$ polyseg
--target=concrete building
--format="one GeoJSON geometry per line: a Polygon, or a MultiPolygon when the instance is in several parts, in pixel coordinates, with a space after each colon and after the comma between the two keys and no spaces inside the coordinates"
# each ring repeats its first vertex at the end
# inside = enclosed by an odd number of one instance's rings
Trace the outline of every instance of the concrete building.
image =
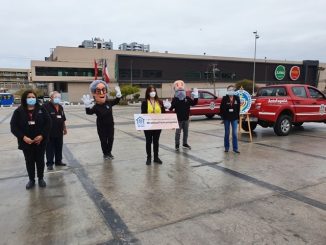
{"type": "Polygon", "coordinates": [[[104,39],[96,38],[92,38],[92,40],[85,40],[81,43],[83,44],[78,47],[83,48],[87,48],[100,49],[113,50],[113,42],[111,40],[107,42],[104,41],[104,39]]]}
{"type": "Polygon", "coordinates": [[[126,51],[135,51],[150,52],[150,45],[139,44],[135,42],[133,42],[129,44],[125,43],[123,43],[119,45],[119,50],[126,51]]]}
{"type": "MultiPolygon", "coordinates": [[[[92,49],[68,47],[56,47],[47,61],[32,61],[31,65],[32,81],[40,84],[48,84],[49,91],[58,90],[62,92],[64,99],[73,102],[80,102],[81,95],[89,92],[89,84],[94,78],[94,60],[107,60],[108,68],[110,76],[110,87],[114,88],[117,83],[120,85],[127,84],[138,85],[141,89],[141,97],[143,97],[145,89],[149,84],[153,84],[158,90],[159,97],[168,98],[172,96],[172,82],[178,79],[186,80],[186,85],[189,89],[194,87],[206,89],[220,89],[244,79],[252,79],[253,71],[253,59],[243,58],[211,56],[203,55],[191,55],[151,52],[135,52],[118,50],[92,49]],[[212,73],[212,67],[218,68],[216,73],[212,73]]],[[[326,68],[326,64],[321,64],[317,61],[288,61],[256,59],[256,83],[261,86],[267,84],[292,83],[306,83],[317,86],[323,91],[326,83],[326,72],[320,68],[326,68]],[[290,71],[293,66],[297,66],[300,70],[300,75],[295,79],[291,78],[290,71]],[[276,70],[278,66],[283,66],[285,72],[282,78],[275,76],[276,70]]]]}
{"type": "Polygon", "coordinates": [[[6,68],[0,68],[0,90],[6,90],[12,92],[13,92],[22,88],[24,88],[29,85],[30,81],[30,69],[26,69],[6,68]]]}

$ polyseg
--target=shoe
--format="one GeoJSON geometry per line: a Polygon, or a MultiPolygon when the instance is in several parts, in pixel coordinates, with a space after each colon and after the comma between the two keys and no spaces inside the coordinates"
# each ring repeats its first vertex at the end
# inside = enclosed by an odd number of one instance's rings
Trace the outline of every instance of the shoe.
{"type": "Polygon", "coordinates": [[[225,149],[225,151],[223,152],[227,153],[230,151],[225,149]]]}
{"type": "Polygon", "coordinates": [[[50,165],[46,168],[49,170],[53,170],[53,165],[50,165]]]}
{"type": "Polygon", "coordinates": [[[39,179],[38,181],[39,187],[44,188],[46,187],[46,181],[45,183],[44,179],[39,179]]]}
{"type": "Polygon", "coordinates": [[[156,158],[154,158],[154,163],[161,164],[163,163],[158,157],[156,158]]]}
{"type": "Polygon", "coordinates": [[[236,150],[234,150],[234,153],[240,154],[240,151],[236,150]]]}
{"type": "Polygon", "coordinates": [[[55,163],[56,166],[65,166],[68,165],[62,162],[58,163],[55,163]]]}
{"type": "Polygon", "coordinates": [[[114,159],[114,157],[110,152],[107,156],[110,158],[108,159],[114,159]]]}
{"type": "Polygon", "coordinates": [[[146,161],[146,165],[151,165],[151,158],[149,156],[146,161]]]}
{"type": "Polygon", "coordinates": [[[35,185],[35,181],[29,180],[30,181],[26,184],[26,188],[27,190],[33,188],[35,185]]]}
{"type": "Polygon", "coordinates": [[[189,149],[190,151],[191,147],[191,146],[187,144],[183,144],[183,148],[189,149]]]}
{"type": "Polygon", "coordinates": [[[179,151],[179,145],[176,145],[175,148],[176,151],[179,151]]]}

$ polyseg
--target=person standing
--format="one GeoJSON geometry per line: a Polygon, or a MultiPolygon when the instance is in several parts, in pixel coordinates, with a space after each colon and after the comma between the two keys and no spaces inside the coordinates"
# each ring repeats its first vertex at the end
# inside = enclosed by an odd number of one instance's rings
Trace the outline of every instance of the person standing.
{"type": "Polygon", "coordinates": [[[60,104],[61,100],[61,96],[59,92],[55,91],[50,94],[51,100],[44,105],[50,116],[51,117],[52,125],[50,133],[49,141],[46,148],[46,157],[47,161],[46,163],[48,170],[53,170],[53,165],[58,166],[67,166],[62,160],[63,136],[67,134],[67,131],[65,123],[66,119],[63,107],[60,104]]]}
{"type": "Polygon", "coordinates": [[[111,152],[112,150],[114,138],[114,124],[112,108],[114,105],[118,104],[122,95],[119,87],[117,85],[115,88],[116,94],[116,98],[113,100],[108,100],[107,98],[108,86],[104,81],[100,80],[94,80],[90,85],[90,90],[95,100],[95,106],[93,103],[93,99],[91,99],[89,95],[83,95],[82,100],[84,103],[86,110],[86,114],[93,115],[91,114],[96,114],[97,118],[96,122],[97,124],[97,130],[101,144],[104,159],[115,159],[111,152]]]}
{"type": "MultiPolygon", "coordinates": [[[[165,113],[165,109],[163,105],[163,103],[158,97],[157,92],[155,87],[151,85],[146,89],[145,98],[141,105],[141,113],[144,114],[156,114],[165,113]]],[[[159,154],[159,140],[161,132],[161,130],[144,130],[144,132],[146,140],[146,148],[147,158],[146,165],[151,165],[152,157],[152,156],[151,146],[153,142],[154,162],[154,163],[161,164],[163,163],[159,157],[158,152],[159,154]]]]}
{"type": "Polygon", "coordinates": [[[36,98],[37,98],[36,93],[32,90],[26,90],[21,97],[21,104],[14,112],[10,122],[11,131],[18,141],[18,149],[22,150],[25,158],[27,173],[28,171],[29,181],[26,186],[26,189],[32,189],[35,185],[35,163],[36,165],[38,181],[39,186],[43,188],[47,186],[44,180],[44,165],[45,167],[44,157],[46,145],[51,127],[51,120],[49,115],[45,108],[39,105],[36,98]]]}
{"type": "Polygon", "coordinates": [[[169,109],[170,111],[174,110],[177,115],[179,126],[180,127],[176,129],[175,136],[175,147],[176,151],[179,151],[180,143],[181,130],[183,130],[183,148],[189,149],[190,151],[191,147],[188,143],[188,136],[189,122],[190,108],[191,106],[195,106],[198,102],[198,90],[195,88],[192,93],[192,95],[193,99],[188,96],[186,96],[186,92],[183,87],[181,90],[180,88],[175,90],[175,95],[173,99],[172,98],[171,106],[169,109]]]}
{"type": "Polygon", "coordinates": [[[232,128],[232,143],[233,151],[236,153],[240,153],[238,149],[238,145],[237,132],[238,122],[240,115],[240,100],[239,96],[234,95],[235,89],[233,85],[229,85],[227,88],[227,95],[222,98],[222,100],[220,108],[220,114],[222,118],[224,125],[225,130],[224,141],[225,152],[228,152],[230,147],[229,136],[230,138],[230,124],[232,128]]]}

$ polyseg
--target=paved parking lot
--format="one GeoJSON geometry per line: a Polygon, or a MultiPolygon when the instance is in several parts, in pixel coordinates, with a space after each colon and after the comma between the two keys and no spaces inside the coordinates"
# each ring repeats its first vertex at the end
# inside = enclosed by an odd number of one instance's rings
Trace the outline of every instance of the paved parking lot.
{"type": "Polygon", "coordinates": [[[140,108],[115,106],[114,110],[116,126],[113,153],[115,159],[111,161],[103,160],[96,130],[95,117],[86,115],[82,106],[65,107],[67,115],[68,133],[64,140],[64,160],[69,165],[44,174],[48,185],[45,189],[24,190],[27,179],[23,155],[17,148],[17,143],[9,128],[10,119],[13,108],[0,108],[0,162],[0,244],[296,244],[326,244],[326,124],[306,123],[303,128],[296,129],[287,137],[275,136],[273,130],[256,127],[253,143],[248,143],[248,135],[243,135],[239,143],[241,154],[224,153],[223,142],[224,129],[217,117],[211,120],[200,117],[193,117],[190,125],[189,140],[192,150],[182,150],[177,154],[174,149],[174,130],[163,131],[160,140],[160,156],[164,165],[145,166],[146,159],[144,133],[136,131],[132,119],[134,113],[139,113],[140,108]]]}

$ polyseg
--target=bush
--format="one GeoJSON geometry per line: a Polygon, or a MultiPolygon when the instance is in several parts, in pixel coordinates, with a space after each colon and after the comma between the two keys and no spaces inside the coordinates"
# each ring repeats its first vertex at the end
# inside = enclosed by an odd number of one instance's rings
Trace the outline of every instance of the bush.
{"type": "MultiPolygon", "coordinates": [[[[246,91],[251,94],[252,94],[252,88],[253,84],[252,80],[245,79],[241,81],[240,81],[235,84],[235,86],[237,90],[241,88],[241,87],[246,91]]],[[[255,91],[257,91],[257,87],[255,84],[255,91]]]]}

